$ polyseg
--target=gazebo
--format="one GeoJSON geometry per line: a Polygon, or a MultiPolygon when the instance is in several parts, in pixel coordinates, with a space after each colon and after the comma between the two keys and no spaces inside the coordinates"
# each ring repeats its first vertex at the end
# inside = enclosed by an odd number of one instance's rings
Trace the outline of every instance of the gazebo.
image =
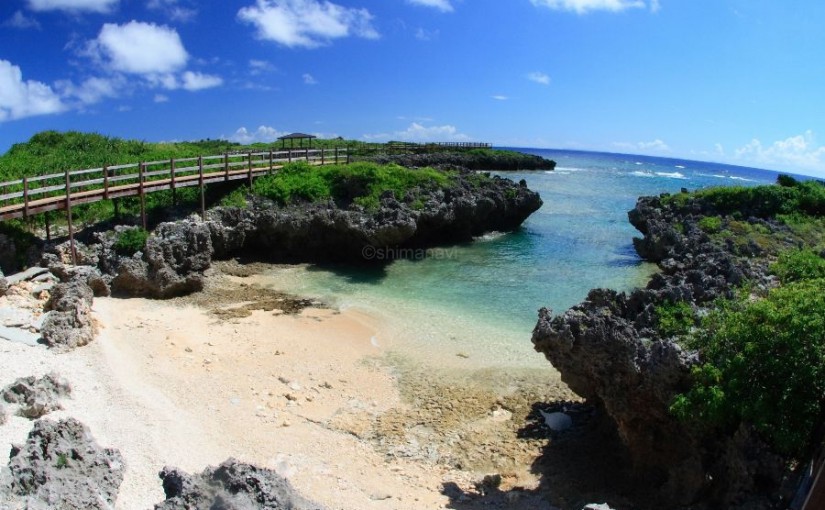
{"type": "Polygon", "coordinates": [[[312,143],[312,139],[317,138],[316,136],[302,133],[290,133],[292,134],[285,135],[278,138],[278,140],[281,140],[282,148],[286,148],[286,141],[289,140],[290,142],[290,148],[294,148],[294,141],[297,140],[299,141],[299,148],[303,146],[303,141],[308,139],[308,145],[311,149],[312,143]]]}

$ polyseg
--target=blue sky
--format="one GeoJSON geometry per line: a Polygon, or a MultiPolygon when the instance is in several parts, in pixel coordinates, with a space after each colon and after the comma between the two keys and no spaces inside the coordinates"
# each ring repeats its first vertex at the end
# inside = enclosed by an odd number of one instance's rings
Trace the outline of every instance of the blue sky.
{"type": "Polygon", "coordinates": [[[209,3],[190,0],[4,0],[0,6],[0,152],[44,129],[95,131],[108,135],[155,141],[226,138],[242,142],[267,141],[294,131],[372,141],[483,141],[505,146],[582,149],[701,159],[825,176],[825,3],[821,0],[347,0],[229,0],[209,3]]]}

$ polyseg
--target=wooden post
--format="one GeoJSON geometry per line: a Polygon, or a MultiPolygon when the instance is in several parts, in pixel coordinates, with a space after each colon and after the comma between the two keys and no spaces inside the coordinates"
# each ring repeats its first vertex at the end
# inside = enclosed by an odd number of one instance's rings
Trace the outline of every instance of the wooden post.
{"type": "Polygon", "coordinates": [[[334,152],[335,164],[337,165],[339,161],[339,148],[336,146],[334,150],[334,152]]]}
{"type": "Polygon", "coordinates": [[[44,215],[45,223],[46,238],[47,242],[51,242],[50,227],[50,214],[48,210],[44,215]]]}
{"type": "Polygon", "coordinates": [[[320,149],[321,153],[321,165],[324,165],[325,163],[325,149],[323,148],[320,149]]]}
{"type": "Polygon", "coordinates": [[[292,161],[292,148],[288,149],[288,162],[291,163],[292,161]]]}
{"type": "Polygon", "coordinates": [[[310,162],[309,157],[309,150],[307,147],[305,150],[305,159],[308,164],[310,162]]]}
{"type": "Polygon", "coordinates": [[[348,148],[346,151],[346,163],[349,164],[350,164],[350,152],[348,148]]]}
{"type": "Polygon", "coordinates": [[[172,198],[173,206],[177,206],[176,176],[176,163],[174,158],[170,158],[170,179],[171,177],[170,187],[172,194],[172,198]]]}
{"type": "Polygon", "coordinates": [[[29,207],[28,206],[28,178],[23,176],[23,193],[24,207],[23,214],[25,219],[28,219],[29,212],[28,211],[29,207]]]}
{"type": "Polygon", "coordinates": [[[104,199],[108,199],[109,197],[108,187],[109,187],[108,183],[109,177],[108,165],[104,165],[103,169],[104,191],[104,199]]]}
{"type": "Polygon", "coordinates": [[[203,165],[202,156],[198,156],[199,180],[200,195],[201,209],[201,216],[204,221],[205,219],[205,197],[204,180],[203,165]]]}
{"type": "Polygon", "coordinates": [[[228,153],[224,153],[224,167],[225,181],[229,181],[229,157],[228,153]]]}
{"type": "Polygon", "coordinates": [[[67,221],[68,230],[70,242],[70,248],[72,264],[77,265],[77,257],[75,248],[73,227],[72,220],[71,204],[70,179],[70,174],[68,168],[65,172],[66,192],[66,199],[67,221]]]}
{"type": "Polygon", "coordinates": [[[250,151],[248,154],[248,179],[250,188],[251,188],[253,179],[253,171],[252,154],[250,151]]]}
{"type": "Polygon", "coordinates": [[[268,174],[271,175],[273,170],[273,152],[272,148],[270,148],[269,153],[269,165],[268,174]]]}
{"type": "Polygon", "coordinates": [[[141,162],[139,165],[139,187],[140,207],[140,211],[142,224],[142,228],[147,231],[147,222],[145,204],[144,179],[145,163],[141,162]]]}

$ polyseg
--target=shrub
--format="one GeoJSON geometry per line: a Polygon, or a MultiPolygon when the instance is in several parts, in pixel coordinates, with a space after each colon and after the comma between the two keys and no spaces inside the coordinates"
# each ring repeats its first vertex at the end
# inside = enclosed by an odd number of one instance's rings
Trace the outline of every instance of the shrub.
{"type": "Polygon", "coordinates": [[[781,253],[776,263],[771,266],[771,271],[778,276],[783,283],[820,278],[825,278],[825,259],[811,250],[807,249],[796,249],[781,253]]]}
{"type": "Polygon", "coordinates": [[[247,206],[247,202],[246,198],[249,192],[249,188],[245,186],[241,186],[224,196],[220,201],[220,205],[224,207],[231,207],[244,208],[247,206]]]}
{"type": "Polygon", "coordinates": [[[674,303],[670,302],[665,303],[656,307],[655,311],[657,318],[657,328],[661,335],[665,337],[686,335],[695,324],[694,313],[690,304],[684,301],[679,301],[674,303]]]}
{"type": "Polygon", "coordinates": [[[698,221],[698,227],[705,232],[709,234],[718,233],[721,229],[722,225],[722,221],[721,217],[717,216],[706,216],[698,221]]]}
{"type": "Polygon", "coordinates": [[[670,410],[679,417],[702,428],[723,427],[733,428],[743,421],[751,424],[780,453],[802,458],[810,452],[813,431],[825,414],[825,278],[794,282],[773,290],[763,299],[753,302],[746,299],[725,303],[707,317],[702,328],[689,345],[699,349],[703,364],[693,368],[694,383],[690,390],[676,397],[670,410]]]}
{"type": "Polygon", "coordinates": [[[124,230],[118,234],[113,247],[117,254],[126,256],[130,256],[144,249],[149,235],[147,231],[141,228],[134,228],[132,229],[124,230]]]}

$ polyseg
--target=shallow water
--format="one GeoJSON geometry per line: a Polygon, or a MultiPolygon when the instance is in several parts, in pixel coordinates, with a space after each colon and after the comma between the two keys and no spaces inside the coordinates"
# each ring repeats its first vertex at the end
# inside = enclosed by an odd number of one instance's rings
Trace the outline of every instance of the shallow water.
{"type": "Polygon", "coordinates": [[[381,269],[299,266],[273,268],[263,276],[266,282],[279,290],[316,297],[341,308],[355,307],[381,318],[386,327],[371,340],[377,346],[447,364],[464,363],[476,367],[527,368],[548,366],[543,357],[533,351],[530,339],[539,308],[548,307],[558,314],[584,299],[591,288],[604,287],[625,290],[644,285],[656,267],[639,259],[632,246],[632,238],[639,234],[626,219],[638,196],[718,185],[751,185],[774,182],[777,173],[747,168],[679,160],[610,154],[522,149],[557,160],[556,171],[507,172],[506,176],[514,180],[525,179],[530,188],[539,192],[545,204],[514,233],[490,233],[470,243],[429,250],[425,256],[396,261],[381,269]]]}

